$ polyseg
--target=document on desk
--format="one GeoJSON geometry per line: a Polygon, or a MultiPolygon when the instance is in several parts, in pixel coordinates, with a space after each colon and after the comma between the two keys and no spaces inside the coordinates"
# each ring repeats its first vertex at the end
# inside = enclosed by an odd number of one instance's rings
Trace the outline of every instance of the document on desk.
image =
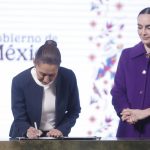
{"type": "Polygon", "coordinates": [[[58,138],[50,137],[44,137],[32,138],[32,139],[25,137],[17,137],[14,139],[21,140],[54,140],[58,138]]]}
{"type": "Polygon", "coordinates": [[[100,140],[101,138],[102,137],[97,137],[93,136],[95,137],[60,137],[56,138],[52,137],[40,137],[32,139],[30,139],[26,137],[18,137],[15,139],[20,140],[100,140]]]}
{"type": "Polygon", "coordinates": [[[62,140],[100,140],[102,138],[100,137],[93,136],[89,137],[90,136],[86,137],[62,137],[62,140]]]}

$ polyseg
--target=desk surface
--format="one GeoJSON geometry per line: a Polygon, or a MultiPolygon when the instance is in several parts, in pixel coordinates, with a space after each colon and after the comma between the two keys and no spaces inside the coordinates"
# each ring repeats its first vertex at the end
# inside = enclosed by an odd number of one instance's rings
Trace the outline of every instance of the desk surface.
{"type": "Polygon", "coordinates": [[[19,140],[15,140],[11,141],[7,140],[0,141],[0,150],[150,150],[150,139],[143,140],[139,140],[131,139],[133,140],[121,139],[123,140],[113,139],[105,140],[101,139],[103,140],[19,140]]]}

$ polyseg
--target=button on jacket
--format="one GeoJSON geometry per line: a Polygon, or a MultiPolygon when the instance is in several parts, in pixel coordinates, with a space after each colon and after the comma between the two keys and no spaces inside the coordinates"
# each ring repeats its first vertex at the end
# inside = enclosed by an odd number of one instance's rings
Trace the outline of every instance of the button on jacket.
{"type": "MultiPolygon", "coordinates": [[[[122,51],[115,76],[114,85],[111,91],[112,97],[112,103],[119,117],[120,117],[120,114],[124,108],[139,109],[143,109],[150,108],[150,58],[146,57],[146,51],[142,42],[141,42],[131,48],[128,48],[122,51]]],[[[137,122],[135,125],[131,125],[127,123],[120,120],[118,129],[117,133],[117,137],[150,137],[150,117],[149,117],[145,119],[137,122]]]]}

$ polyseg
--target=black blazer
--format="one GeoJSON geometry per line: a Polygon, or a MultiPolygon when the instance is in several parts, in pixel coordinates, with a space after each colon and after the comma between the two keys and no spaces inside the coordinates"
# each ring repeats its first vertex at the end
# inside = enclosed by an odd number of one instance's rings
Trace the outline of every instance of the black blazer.
{"type": "MultiPolygon", "coordinates": [[[[34,126],[34,122],[37,122],[37,126],[39,127],[41,118],[42,106],[43,91],[43,87],[40,86],[36,84],[31,74],[31,68],[28,69],[20,73],[16,76],[14,77],[12,81],[11,94],[11,106],[14,118],[14,120],[11,126],[10,132],[9,135],[11,137],[17,137],[26,136],[27,129],[31,126],[34,126]]],[[[80,107],[79,96],[76,78],[75,75],[72,70],[67,69],[62,67],[60,67],[56,79],[56,113],[55,128],[59,130],[63,133],[64,136],[67,136],[74,125],[79,115],[81,109],[80,107]]]]}

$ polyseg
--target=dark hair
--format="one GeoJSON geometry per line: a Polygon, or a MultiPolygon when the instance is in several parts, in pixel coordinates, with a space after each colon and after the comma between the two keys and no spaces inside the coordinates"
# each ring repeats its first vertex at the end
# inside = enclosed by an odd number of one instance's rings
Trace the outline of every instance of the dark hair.
{"type": "Polygon", "coordinates": [[[61,55],[59,49],[57,47],[57,43],[55,41],[51,40],[47,40],[44,45],[41,46],[36,53],[34,62],[35,64],[42,63],[50,64],[54,64],[59,66],[61,62],[61,55]]]}
{"type": "Polygon", "coordinates": [[[146,7],[148,8],[144,8],[143,10],[141,10],[138,16],[142,14],[150,14],[150,7],[146,7]]]}

